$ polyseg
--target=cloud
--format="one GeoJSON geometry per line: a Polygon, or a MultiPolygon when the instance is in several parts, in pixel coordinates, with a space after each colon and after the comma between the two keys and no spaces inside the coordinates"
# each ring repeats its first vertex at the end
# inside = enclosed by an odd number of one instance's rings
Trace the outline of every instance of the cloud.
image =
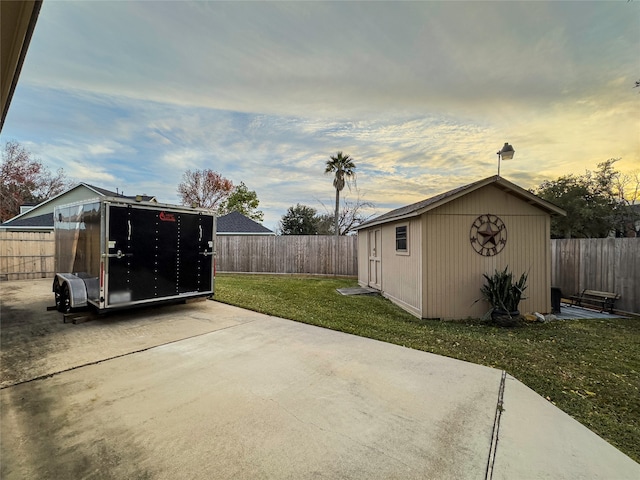
{"type": "Polygon", "coordinates": [[[98,169],[83,162],[73,161],[68,161],[66,169],[65,169],[67,173],[72,172],[73,177],[80,179],[84,182],[91,183],[95,183],[99,186],[106,184],[111,184],[116,180],[114,176],[100,168],[98,169]]]}
{"type": "Polygon", "coordinates": [[[30,52],[35,58],[28,65],[30,81],[161,102],[226,110],[315,117],[372,114],[379,110],[414,113],[424,109],[475,109],[479,115],[500,104],[523,105],[532,100],[544,101],[562,90],[588,91],[593,78],[620,72],[594,63],[585,50],[615,66],[617,58],[629,64],[636,52],[624,40],[626,34],[637,38],[637,6],[631,5],[524,3],[328,3],[127,2],[111,3],[52,2],[44,5],[36,34],[48,37],[49,41],[30,52]],[[86,39],[91,38],[91,49],[86,49],[86,39]],[[74,28],[60,28],[70,23],[74,28]]]}
{"type": "Polygon", "coordinates": [[[513,160],[502,164],[502,174],[528,187],[563,174],[596,168],[598,162],[621,156],[620,167],[640,165],[638,94],[631,88],[637,76],[637,52],[640,42],[638,3],[540,2],[44,2],[2,136],[27,142],[51,169],[62,167],[71,175],[107,188],[157,195],[161,201],[177,202],[176,188],[184,170],[211,168],[257,192],[269,226],[274,225],[289,205],[301,203],[316,207],[333,204],[331,178],[323,174],[325,160],[338,150],[353,156],[358,168],[358,185],[379,210],[395,208],[498,172],[496,152],[506,140],[517,150],[513,160]]]}

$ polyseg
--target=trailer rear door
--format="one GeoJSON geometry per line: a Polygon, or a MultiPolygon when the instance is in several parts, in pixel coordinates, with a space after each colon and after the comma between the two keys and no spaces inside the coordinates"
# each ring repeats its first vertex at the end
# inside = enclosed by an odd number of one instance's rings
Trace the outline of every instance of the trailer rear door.
{"type": "Polygon", "coordinates": [[[210,215],[197,214],[182,214],[176,215],[180,230],[178,250],[179,257],[178,270],[178,286],[180,293],[197,292],[213,292],[213,245],[214,217],[210,215]]]}
{"type": "Polygon", "coordinates": [[[108,306],[123,306],[128,303],[139,303],[202,294],[213,293],[213,273],[212,269],[213,247],[213,227],[214,217],[197,212],[192,213],[143,208],[138,208],[134,205],[118,205],[110,204],[108,216],[108,238],[109,242],[107,292],[108,306]]]}

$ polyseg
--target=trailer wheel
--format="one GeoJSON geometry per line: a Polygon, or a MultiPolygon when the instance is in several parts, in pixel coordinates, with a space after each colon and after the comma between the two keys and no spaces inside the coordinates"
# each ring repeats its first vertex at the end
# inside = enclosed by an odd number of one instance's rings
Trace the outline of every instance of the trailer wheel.
{"type": "Polygon", "coordinates": [[[64,284],[60,287],[60,293],[56,295],[56,304],[60,312],[65,313],[70,313],[72,309],[71,310],[71,305],[70,294],[68,285],[64,284]]]}
{"type": "Polygon", "coordinates": [[[61,288],[60,284],[57,279],[56,279],[54,283],[54,289],[55,305],[56,309],[60,312],[62,312],[61,292],[61,288]]]}

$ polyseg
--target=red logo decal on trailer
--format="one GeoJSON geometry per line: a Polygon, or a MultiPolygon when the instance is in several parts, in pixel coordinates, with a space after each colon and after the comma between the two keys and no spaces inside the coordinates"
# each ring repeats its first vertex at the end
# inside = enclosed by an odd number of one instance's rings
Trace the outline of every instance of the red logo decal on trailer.
{"type": "Polygon", "coordinates": [[[170,222],[174,222],[176,221],[175,216],[173,213],[167,213],[163,211],[159,214],[159,218],[161,221],[170,222]]]}

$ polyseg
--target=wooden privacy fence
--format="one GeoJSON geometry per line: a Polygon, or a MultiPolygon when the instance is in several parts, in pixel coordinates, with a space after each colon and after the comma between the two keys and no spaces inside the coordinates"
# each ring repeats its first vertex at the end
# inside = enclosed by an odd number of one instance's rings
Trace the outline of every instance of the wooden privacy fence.
{"type": "MultiPolygon", "coordinates": [[[[357,236],[343,236],[336,238],[332,236],[224,236],[217,236],[217,270],[223,272],[282,273],[289,273],[357,276],[357,236]]],[[[54,277],[54,234],[47,232],[15,232],[0,230],[0,280],[12,280],[54,277]]]]}
{"type": "Polygon", "coordinates": [[[606,238],[604,239],[561,239],[551,240],[552,276],[552,285],[560,287],[565,297],[572,295],[585,289],[604,291],[617,293],[622,296],[616,303],[615,308],[623,311],[640,313],[640,238],[606,238]]]}
{"type": "Polygon", "coordinates": [[[339,275],[348,276],[357,276],[357,236],[279,236],[221,236],[217,236],[217,270],[223,272],[241,272],[264,273],[339,275]]]}
{"type": "MultiPolygon", "coordinates": [[[[231,272],[315,274],[357,276],[357,237],[307,236],[221,236],[217,236],[217,271],[231,272]]],[[[640,313],[640,238],[607,238],[603,239],[565,239],[551,240],[551,264],[552,285],[560,287],[565,297],[586,289],[615,292],[622,295],[615,308],[626,311],[640,313]]],[[[54,273],[54,233],[42,232],[13,232],[0,230],[0,280],[12,280],[53,277],[54,273]]]]}
{"type": "Polygon", "coordinates": [[[15,232],[0,230],[0,280],[14,280],[52,277],[54,273],[54,260],[55,246],[53,232],[15,232]]]}

